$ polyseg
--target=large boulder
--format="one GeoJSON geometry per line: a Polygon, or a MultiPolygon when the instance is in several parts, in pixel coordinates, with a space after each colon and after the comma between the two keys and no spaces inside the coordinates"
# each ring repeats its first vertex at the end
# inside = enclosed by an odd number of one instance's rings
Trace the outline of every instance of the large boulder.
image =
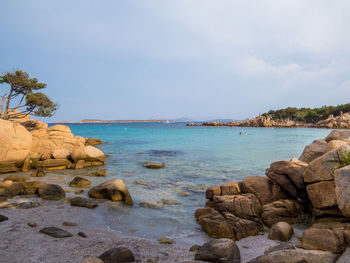
{"type": "Polygon", "coordinates": [[[329,251],[337,254],[341,253],[345,250],[346,246],[344,238],[342,231],[334,231],[330,229],[327,229],[312,227],[306,230],[305,230],[302,237],[302,241],[301,245],[304,249],[313,250],[318,250],[329,251]]]}
{"type": "Polygon", "coordinates": [[[0,119],[0,163],[1,161],[0,171],[2,167],[5,173],[6,165],[10,166],[6,169],[13,167],[18,167],[22,165],[27,157],[30,153],[31,146],[32,142],[32,136],[30,132],[26,130],[26,128],[18,123],[13,122],[0,119]]]}
{"type": "Polygon", "coordinates": [[[333,140],[341,140],[350,142],[350,131],[346,130],[334,130],[325,138],[326,142],[329,142],[333,140]]]}
{"type": "Polygon", "coordinates": [[[258,235],[263,229],[262,225],[257,222],[241,218],[234,215],[230,213],[225,213],[225,212],[221,214],[215,210],[211,208],[201,208],[196,210],[195,215],[197,221],[203,228],[207,232],[210,237],[217,238],[229,238],[235,240],[239,240],[245,237],[258,235]]]}
{"type": "Polygon", "coordinates": [[[126,186],[123,181],[124,180],[118,179],[113,179],[98,185],[90,189],[88,193],[90,197],[98,199],[109,199],[113,201],[123,201],[128,205],[133,205],[133,201],[126,186]]]}
{"type": "Polygon", "coordinates": [[[314,207],[320,209],[336,206],[337,202],[335,190],[335,186],[334,181],[324,181],[322,182],[315,183],[313,184],[307,185],[306,189],[307,189],[308,196],[313,206],[314,207]]]}
{"type": "Polygon", "coordinates": [[[265,254],[248,262],[249,263],[335,263],[336,259],[336,256],[330,252],[328,252],[317,250],[292,249],[291,249],[283,249],[285,250],[280,250],[265,254]]]}
{"type": "Polygon", "coordinates": [[[340,211],[341,211],[344,216],[350,217],[350,166],[346,166],[346,167],[339,169],[336,170],[334,174],[335,182],[335,191],[336,201],[340,211]]]}
{"type": "Polygon", "coordinates": [[[263,220],[263,221],[267,226],[271,226],[276,223],[281,222],[286,222],[290,224],[292,224],[297,223],[298,219],[298,216],[303,212],[303,208],[297,200],[292,200],[289,199],[285,200],[280,200],[267,204],[263,206],[263,211],[261,216],[263,220]]]}
{"type": "Polygon", "coordinates": [[[307,166],[307,163],[299,161],[293,161],[281,160],[283,161],[279,161],[271,163],[270,168],[274,173],[283,175],[287,175],[288,177],[297,188],[300,189],[304,188],[304,184],[303,175],[304,171],[307,166]]]}
{"type": "Polygon", "coordinates": [[[281,190],[280,186],[275,183],[268,178],[267,177],[259,176],[251,176],[243,179],[242,183],[244,188],[245,192],[253,194],[257,197],[262,205],[264,205],[275,201],[281,199],[286,199],[288,198],[286,194],[281,190]]]}
{"type": "Polygon", "coordinates": [[[305,183],[313,183],[321,181],[329,181],[334,179],[334,170],[338,167],[340,163],[339,156],[345,152],[350,150],[350,145],[344,145],[337,149],[329,152],[314,160],[309,164],[305,171],[303,175],[305,183]]]}
{"type": "Polygon", "coordinates": [[[262,211],[262,207],[259,201],[255,195],[247,193],[248,194],[230,195],[218,196],[214,196],[214,201],[216,205],[220,212],[228,212],[233,214],[239,217],[252,220],[259,218],[262,211]]]}
{"type": "Polygon", "coordinates": [[[229,239],[222,238],[224,239],[220,239],[212,240],[200,247],[198,252],[195,255],[195,260],[214,262],[229,263],[240,263],[240,252],[238,247],[235,242],[229,239]]]}
{"type": "Polygon", "coordinates": [[[323,155],[327,150],[327,142],[324,140],[314,140],[310,145],[306,146],[302,154],[299,158],[299,160],[304,162],[309,163],[315,159],[323,155]]]}

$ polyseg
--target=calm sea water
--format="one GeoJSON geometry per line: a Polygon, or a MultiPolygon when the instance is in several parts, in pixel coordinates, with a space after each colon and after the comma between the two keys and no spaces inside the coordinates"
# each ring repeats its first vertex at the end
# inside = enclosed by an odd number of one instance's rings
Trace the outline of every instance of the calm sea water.
{"type": "Polygon", "coordinates": [[[153,239],[165,236],[175,239],[179,243],[188,243],[205,238],[194,218],[194,211],[205,204],[205,190],[207,186],[216,185],[254,175],[264,175],[265,170],[271,162],[300,156],[305,146],[315,139],[324,137],[331,131],[319,129],[289,128],[256,128],[224,127],[186,127],[184,123],[134,123],[132,124],[68,124],[73,133],[84,137],[96,137],[107,143],[99,146],[105,153],[110,155],[107,161],[106,167],[110,176],[108,179],[119,178],[124,180],[135,202],[133,208],[110,202],[108,211],[100,211],[103,215],[103,222],[108,227],[119,232],[153,239]],[[140,202],[156,203],[162,199],[170,200],[176,204],[165,205],[161,208],[147,208],[139,206],[140,202]],[[148,169],[141,166],[144,161],[164,162],[167,168],[156,170],[148,169]],[[143,181],[145,185],[136,184],[135,181],[143,181]],[[180,192],[187,192],[184,197],[180,192]]]}

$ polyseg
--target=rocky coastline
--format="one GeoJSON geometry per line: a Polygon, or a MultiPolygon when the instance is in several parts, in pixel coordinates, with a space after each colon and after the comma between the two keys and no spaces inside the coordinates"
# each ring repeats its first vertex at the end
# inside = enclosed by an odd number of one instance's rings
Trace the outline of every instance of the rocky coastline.
{"type": "Polygon", "coordinates": [[[276,262],[276,258],[280,258],[278,262],[298,263],[301,258],[306,262],[349,262],[350,258],[347,256],[347,261],[336,261],[350,245],[350,131],[344,130],[334,130],[324,139],[315,141],[306,147],[299,159],[285,160],[273,162],[266,171],[266,176],[255,176],[247,177],[240,181],[232,182],[208,188],[206,192],[207,203],[205,208],[198,209],[195,214],[197,221],[212,238],[228,238],[232,240],[239,240],[248,236],[256,236],[264,233],[264,229],[269,228],[269,239],[280,240],[283,245],[272,252],[259,257],[249,262],[256,263],[276,262]],[[298,242],[288,243],[293,233],[293,224],[303,224],[308,227],[298,238],[298,242]]]}
{"type": "Polygon", "coordinates": [[[191,122],[186,125],[189,126],[217,126],[240,127],[270,127],[291,128],[295,127],[304,128],[313,128],[336,129],[350,129],[350,113],[344,113],[344,114],[337,116],[330,115],[327,119],[323,120],[316,123],[311,123],[296,121],[288,119],[274,119],[268,116],[261,115],[251,119],[246,119],[242,121],[234,121],[226,123],[220,122],[211,122],[197,123],[191,122]]]}
{"type": "MultiPolygon", "coordinates": [[[[324,139],[316,140],[306,146],[300,158],[273,162],[266,170],[266,176],[250,176],[242,180],[209,187],[206,191],[206,207],[197,209],[194,216],[200,226],[210,237],[206,243],[186,248],[179,246],[171,239],[161,237],[156,241],[121,235],[110,229],[103,223],[101,212],[108,214],[109,207],[106,202],[116,202],[121,201],[121,205],[133,206],[133,199],[122,179],[106,179],[108,172],[103,167],[108,156],[95,146],[102,143],[98,138],[84,138],[73,135],[68,126],[56,125],[48,128],[47,124],[35,120],[27,119],[14,122],[0,120],[0,233],[5,233],[0,240],[0,262],[96,262],[185,262],[286,263],[315,262],[319,263],[350,262],[350,166],[350,130],[334,130],[324,139]],[[21,247],[21,255],[14,254],[21,247]]],[[[145,162],[144,167],[150,169],[161,169],[166,165],[145,162]]]]}

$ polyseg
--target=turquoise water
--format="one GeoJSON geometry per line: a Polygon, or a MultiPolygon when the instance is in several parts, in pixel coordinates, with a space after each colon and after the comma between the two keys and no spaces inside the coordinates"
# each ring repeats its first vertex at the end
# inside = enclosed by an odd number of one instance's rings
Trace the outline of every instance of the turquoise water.
{"type": "Polygon", "coordinates": [[[174,239],[178,242],[188,242],[205,237],[196,223],[193,215],[195,210],[205,204],[205,190],[206,186],[221,184],[235,180],[240,180],[247,176],[262,175],[271,162],[300,156],[305,146],[315,139],[324,137],[331,131],[320,129],[288,128],[251,128],[229,127],[186,127],[184,123],[172,123],[168,124],[152,123],[135,123],[133,124],[68,124],[73,133],[84,137],[96,137],[107,143],[99,146],[105,153],[110,155],[107,161],[106,167],[111,178],[120,178],[124,180],[135,202],[134,207],[127,207],[120,204],[111,204],[109,209],[104,216],[104,223],[109,227],[120,232],[148,238],[156,238],[166,236],[174,239]],[[147,208],[139,206],[140,202],[156,203],[162,199],[172,200],[175,204],[165,205],[161,208],[147,208]],[[166,167],[158,170],[148,169],[141,166],[144,161],[152,161],[165,163],[166,167]],[[137,180],[147,183],[147,185],[135,184],[137,180]],[[186,192],[186,196],[181,195],[180,192],[186,192]]]}

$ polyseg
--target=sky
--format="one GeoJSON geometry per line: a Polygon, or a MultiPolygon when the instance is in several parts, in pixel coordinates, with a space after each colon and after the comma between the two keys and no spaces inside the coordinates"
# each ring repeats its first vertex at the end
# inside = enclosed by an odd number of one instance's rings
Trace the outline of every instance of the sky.
{"type": "MultiPolygon", "coordinates": [[[[274,109],[289,107],[310,107],[350,103],[350,0],[247,0],[243,1],[229,0],[150,0],[146,1],[126,0],[62,0],[58,1],[36,0],[0,0],[1,8],[0,23],[1,27],[0,44],[0,73],[20,69],[48,84],[45,91],[60,107],[51,121],[76,121],[86,118],[110,120],[117,119],[174,119],[184,117],[200,120],[220,118],[243,119],[274,109]]],[[[6,86],[1,84],[0,92],[5,90],[6,86]]]]}

